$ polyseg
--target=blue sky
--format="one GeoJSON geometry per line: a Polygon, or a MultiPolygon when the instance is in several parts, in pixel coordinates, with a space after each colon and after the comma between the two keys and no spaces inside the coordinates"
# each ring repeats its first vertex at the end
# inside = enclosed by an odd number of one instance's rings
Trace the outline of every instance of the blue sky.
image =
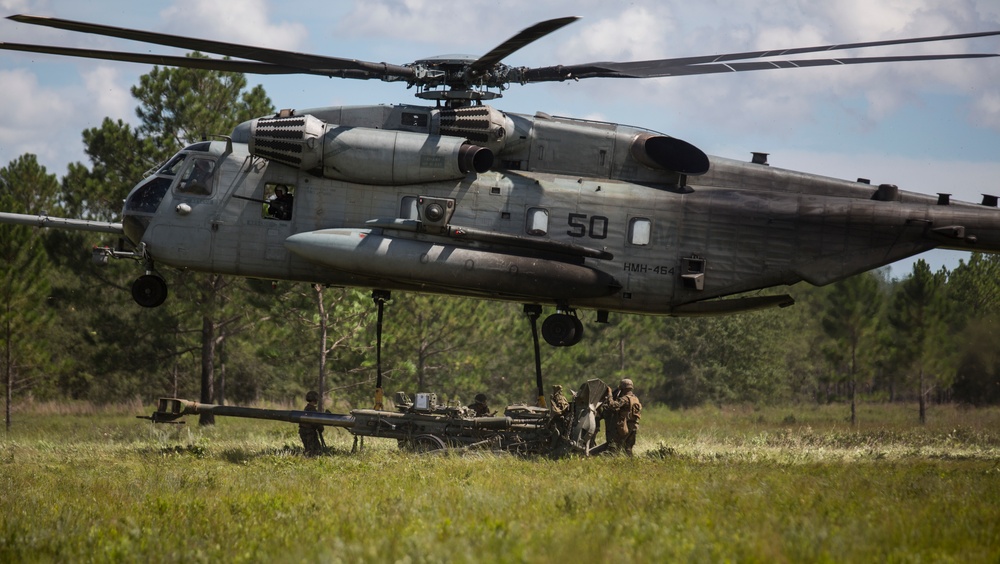
{"type": "MultiPolygon", "coordinates": [[[[0,0],[0,15],[28,13],[312,53],[401,64],[430,56],[453,53],[482,54],[525,27],[546,19],[574,14],[583,18],[508,57],[506,64],[531,67],[608,60],[623,61],[993,30],[1000,30],[1000,2],[985,0],[680,1],[546,0],[467,0],[459,4],[424,0],[306,1],[234,0],[111,1],[107,0],[0,0]]],[[[982,192],[1000,194],[1000,60],[996,59],[803,69],[645,80],[593,80],[511,87],[494,105],[505,111],[530,114],[536,111],[638,125],[686,139],[710,154],[743,159],[753,151],[768,151],[773,166],[851,179],[861,177],[923,193],[950,192],[958,199],[978,201],[982,192]]],[[[0,163],[5,164],[25,152],[35,153],[48,170],[61,176],[69,162],[85,161],[80,133],[109,117],[137,122],[129,89],[149,68],[142,65],[69,59],[0,51],[0,163]]],[[[417,103],[403,84],[308,77],[250,77],[251,84],[262,84],[277,107],[299,108],[377,103],[417,103]]],[[[171,53],[169,49],[0,21],[0,41],[171,53]]],[[[937,52],[1000,52],[1000,37],[967,41],[898,47],[855,55],[937,52]]],[[[925,257],[932,265],[954,267],[965,254],[938,250],[925,257]]],[[[910,272],[910,260],[893,266],[894,277],[910,272]]]]}

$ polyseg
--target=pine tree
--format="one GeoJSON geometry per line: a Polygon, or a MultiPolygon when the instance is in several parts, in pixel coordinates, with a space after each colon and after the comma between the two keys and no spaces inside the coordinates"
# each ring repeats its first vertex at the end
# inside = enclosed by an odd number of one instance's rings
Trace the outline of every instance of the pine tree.
{"type": "MultiPolygon", "coordinates": [[[[5,393],[5,425],[9,431],[11,424],[11,404],[17,389],[39,387],[47,372],[46,331],[56,317],[48,305],[49,289],[48,279],[49,267],[41,233],[36,227],[1,225],[0,230],[0,336],[3,348],[0,364],[2,368],[5,393]]],[[[54,174],[49,176],[33,155],[23,155],[0,171],[0,209],[29,214],[38,214],[48,211],[55,201],[54,197],[58,187],[54,174]]]]}
{"type": "Polygon", "coordinates": [[[932,273],[926,262],[921,259],[915,263],[911,275],[899,284],[891,300],[888,319],[895,332],[894,345],[902,354],[898,357],[910,359],[907,368],[917,373],[917,378],[920,423],[926,423],[926,398],[929,391],[928,382],[943,378],[946,365],[950,364],[949,347],[945,345],[946,330],[943,286],[945,279],[944,272],[932,273]]]}
{"type": "Polygon", "coordinates": [[[850,403],[852,425],[857,424],[856,403],[856,394],[859,375],[862,371],[864,347],[873,347],[875,343],[874,335],[882,305],[883,297],[878,279],[870,273],[856,275],[835,284],[827,295],[826,311],[821,323],[825,332],[834,342],[835,348],[831,350],[831,358],[844,367],[850,403]]]}

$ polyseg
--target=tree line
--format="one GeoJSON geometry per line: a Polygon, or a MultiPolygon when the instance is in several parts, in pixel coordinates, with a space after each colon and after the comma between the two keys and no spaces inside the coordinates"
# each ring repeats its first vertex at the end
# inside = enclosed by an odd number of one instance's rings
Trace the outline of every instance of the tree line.
{"type": "MultiPolygon", "coordinates": [[[[8,425],[11,404],[21,398],[87,400],[100,403],[139,399],[147,403],[164,396],[197,398],[204,402],[245,404],[263,400],[300,402],[306,390],[317,389],[338,408],[369,407],[374,392],[376,311],[370,291],[287,283],[274,284],[213,274],[163,270],[172,294],[162,307],[145,309],[133,304],[128,290],[139,269],[125,260],[101,267],[89,259],[94,244],[116,246],[111,237],[3,224],[0,228],[0,345],[8,425]]],[[[678,408],[710,403],[799,401],[846,402],[852,410],[857,400],[917,401],[923,419],[927,402],[953,401],[976,405],[1000,403],[1000,356],[993,345],[1000,323],[1000,257],[976,254],[953,270],[933,271],[921,260],[903,279],[889,279],[884,270],[866,273],[820,289],[802,284],[793,287],[796,307],[713,318],[671,318],[613,314],[609,324],[594,324],[583,311],[587,334],[581,346],[556,349],[542,345],[545,382],[574,388],[590,378],[634,380],[644,403],[664,403],[678,408]]],[[[262,87],[250,88],[241,74],[156,67],[133,88],[140,125],[108,120],[82,134],[89,165],[74,162],[59,180],[27,153],[0,169],[0,211],[117,221],[123,199],[138,179],[187,144],[233,128],[239,122],[274,111],[262,87]]],[[[534,354],[529,323],[520,305],[440,296],[395,293],[386,308],[382,360],[386,391],[433,391],[445,399],[467,402],[480,391],[497,403],[534,401],[535,393],[534,354]]]]}

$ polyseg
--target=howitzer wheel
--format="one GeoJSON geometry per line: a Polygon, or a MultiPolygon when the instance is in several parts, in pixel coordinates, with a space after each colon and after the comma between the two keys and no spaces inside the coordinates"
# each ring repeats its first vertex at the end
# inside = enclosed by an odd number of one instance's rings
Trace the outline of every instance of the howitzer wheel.
{"type": "Polygon", "coordinates": [[[413,438],[410,444],[410,448],[416,452],[428,452],[447,449],[447,445],[444,440],[437,436],[429,434],[423,434],[413,438]]]}

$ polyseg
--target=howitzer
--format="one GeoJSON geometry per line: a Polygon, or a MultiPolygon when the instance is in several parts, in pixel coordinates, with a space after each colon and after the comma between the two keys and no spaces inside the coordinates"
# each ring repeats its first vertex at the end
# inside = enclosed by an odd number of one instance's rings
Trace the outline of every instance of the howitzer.
{"type": "MultiPolygon", "coordinates": [[[[433,394],[417,394],[417,402],[409,402],[404,393],[397,393],[397,411],[366,409],[354,409],[348,415],[309,411],[265,409],[207,404],[176,398],[163,398],[159,400],[157,411],[145,418],[160,423],[173,422],[186,415],[206,414],[313,424],[345,428],[354,436],[396,439],[401,447],[421,451],[428,451],[449,448],[479,448],[512,452],[520,454],[561,454],[576,450],[587,453],[595,432],[593,417],[574,417],[569,426],[574,440],[560,430],[558,418],[549,409],[526,405],[511,405],[506,408],[503,416],[474,417],[466,407],[437,406],[433,394]]],[[[594,394],[580,394],[581,408],[572,412],[592,414],[601,400],[594,394]]],[[[607,387],[599,380],[590,380],[583,388],[603,391],[607,387]]]]}

